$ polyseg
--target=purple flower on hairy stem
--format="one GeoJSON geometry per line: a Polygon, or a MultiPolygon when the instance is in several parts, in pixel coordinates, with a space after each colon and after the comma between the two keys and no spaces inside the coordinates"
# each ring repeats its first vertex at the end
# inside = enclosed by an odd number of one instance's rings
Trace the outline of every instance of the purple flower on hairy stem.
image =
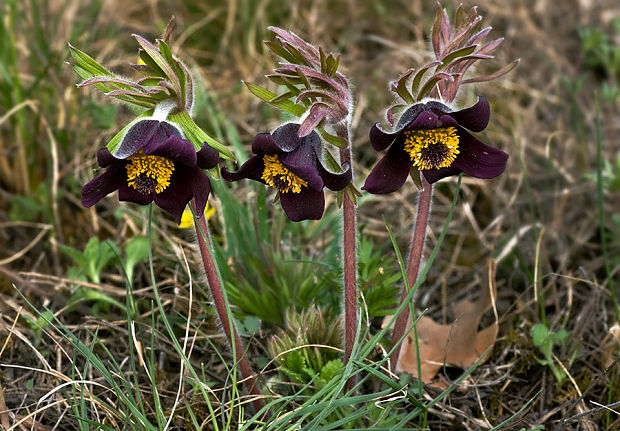
{"type": "Polygon", "coordinates": [[[322,217],[325,204],[323,188],[326,187],[334,191],[343,189],[351,182],[352,176],[351,169],[347,166],[343,173],[331,173],[322,164],[322,144],[318,134],[314,131],[303,137],[298,137],[299,124],[290,123],[281,126],[272,133],[262,133],[257,135],[252,142],[252,150],[255,155],[242,165],[238,171],[232,173],[222,168],[222,177],[230,182],[246,178],[258,181],[275,188],[279,191],[280,202],[288,218],[293,221],[299,221],[312,219],[317,220],[322,217]]]}
{"type": "Polygon", "coordinates": [[[474,106],[456,112],[439,101],[430,101],[413,105],[402,114],[393,132],[383,132],[376,123],[370,131],[370,140],[373,147],[378,151],[389,148],[387,153],[371,171],[362,189],[374,194],[382,194],[394,192],[403,185],[412,168],[419,169],[430,184],[443,178],[463,172],[474,177],[488,179],[498,176],[506,169],[508,154],[496,148],[484,144],[470,134],[466,129],[476,132],[484,130],[488,124],[490,113],[489,101],[482,96],[474,106]]]}
{"type": "Polygon", "coordinates": [[[183,211],[190,200],[195,197],[199,215],[203,214],[211,188],[207,175],[201,170],[215,167],[219,159],[219,152],[205,144],[200,151],[196,152],[194,145],[181,137],[179,130],[169,122],[146,119],[139,121],[129,129],[117,151],[113,154],[105,148],[98,150],[97,159],[99,166],[107,170],[92,180],[82,188],[82,204],[86,207],[90,207],[107,195],[117,190],[119,200],[133,202],[145,206],[153,201],[160,207],[169,213],[180,223],[183,211]]]}

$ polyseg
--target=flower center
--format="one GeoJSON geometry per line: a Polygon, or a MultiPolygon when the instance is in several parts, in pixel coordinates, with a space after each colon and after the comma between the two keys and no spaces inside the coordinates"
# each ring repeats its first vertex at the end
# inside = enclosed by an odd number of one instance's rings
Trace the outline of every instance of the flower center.
{"type": "Polygon", "coordinates": [[[454,127],[447,128],[406,131],[405,134],[406,138],[404,146],[405,151],[409,154],[414,166],[421,170],[437,169],[450,166],[454,161],[459,153],[459,138],[454,127]]]}
{"type": "Polygon", "coordinates": [[[127,172],[127,184],[143,194],[148,195],[152,193],[160,193],[170,185],[170,178],[174,170],[174,163],[170,160],[160,156],[146,155],[142,149],[128,157],[129,162],[126,166],[127,172]]]}
{"type": "Polygon", "coordinates": [[[290,191],[294,193],[300,193],[303,187],[307,187],[308,183],[296,175],[283,165],[279,160],[277,155],[265,155],[263,159],[265,168],[261,177],[269,186],[277,188],[281,193],[287,193],[290,191]]]}

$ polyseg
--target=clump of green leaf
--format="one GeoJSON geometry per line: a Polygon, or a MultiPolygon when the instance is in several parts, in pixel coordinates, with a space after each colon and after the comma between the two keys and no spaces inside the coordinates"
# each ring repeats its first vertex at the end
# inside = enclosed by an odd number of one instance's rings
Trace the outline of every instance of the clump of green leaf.
{"type": "Polygon", "coordinates": [[[43,182],[39,184],[34,192],[28,195],[17,194],[10,196],[8,214],[11,220],[18,221],[30,221],[45,220],[50,211],[47,210],[51,207],[51,198],[48,184],[43,182]]]}
{"type": "MultiPolygon", "coordinates": [[[[620,153],[617,153],[615,163],[607,158],[602,159],[600,168],[601,177],[600,177],[602,189],[611,194],[620,194],[620,153]]],[[[609,256],[616,262],[620,262],[620,213],[612,213],[610,217],[611,221],[609,225],[606,224],[605,229],[609,231],[609,256]]],[[[598,182],[598,172],[585,173],[585,178],[593,182],[598,182]]]]}
{"type": "MultiPolygon", "coordinates": [[[[333,379],[338,377],[345,364],[340,360],[342,342],[341,337],[342,317],[333,315],[327,308],[313,306],[298,313],[293,308],[287,311],[285,319],[285,327],[276,334],[268,343],[268,351],[275,360],[279,373],[268,382],[268,386],[276,393],[300,396],[311,396],[327,386],[333,379]]],[[[329,423],[344,419],[352,413],[351,406],[342,406],[334,410],[323,422],[329,423]]]]}
{"type": "Polygon", "coordinates": [[[287,311],[285,319],[285,327],[269,341],[268,346],[269,353],[276,359],[280,373],[288,382],[298,384],[302,386],[309,384],[315,389],[319,389],[325,386],[343,367],[343,363],[340,358],[341,334],[342,320],[340,316],[334,316],[328,309],[313,306],[298,313],[293,308],[287,311]]]}
{"type": "MultiPolygon", "coordinates": [[[[214,181],[213,186],[221,204],[219,213],[226,226],[224,237],[224,246],[214,243],[216,256],[228,296],[237,309],[237,314],[257,316],[267,324],[283,325],[287,309],[301,310],[313,304],[330,308],[336,314],[338,310],[340,291],[339,277],[333,273],[336,267],[307,259],[305,245],[325,234],[331,235],[337,230],[337,221],[333,215],[327,215],[317,223],[287,224],[279,213],[269,214],[265,189],[259,185],[255,202],[243,203],[236,199],[226,187],[214,181]]],[[[321,257],[326,262],[335,262],[339,250],[337,241],[333,241],[334,245],[327,247],[321,257]]]]}
{"type": "MultiPolygon", "coordinates": [[[[602,182],[603,188],[607,190],[612,193],[620,192],[620,153],[617,153],[615,163],[607,159],[602,160],[603,163],[601,172],[602,176],[602,182]]],[[[597,181],[597,172],[586,174],[586,178],[593,181],[597,181]]]]}
{"type": "Polygon", "coordinates": [[[49,310],[45,310],[47,311],[42,312],[38,317],[29,313],[24,313],[20,316],[32,332],[33,336],[32,342],[34,346],[38,346],[40,344],[43,332],[49,325],[49,321],[53,318],[53,313],[49,310]]]}
{"type": "MultiPolygon", "coordinates": [[[[344,364],[341,359],[342,353],[342,316],[332,314],[329,309],[313,306],[300,312],[291,309],[286,313],[285,326],[268,342],[268,351],[276,362],[278,373],[268,381],[268,387],[278,394],[283,395],[288,394],[301,403],[309,397],[317,396],[320,403],[326,400],[319,395],[330,387],[340,385],[343,379],[347,379],[344,364]]],[[[330,425],[339,424],[339,429],[357,428],[362,429],[388,428],[397,424],[402,424],[405,413],[397,408],[405,398],[397,397],[381,404],[372,399],[366,404],[353,402],[343,403],[344,399],[339,399],[323,412],[317,412],[319,416],[323,414],[323,419],[319,419],[313,415],[305,415],[308,421],[330,425]]]]}
{"type": "Polygon", "coordinates": [[[75,265],[68,270],[70,277],[77,280],[85,280],[85,277],[93,283],[100,283],[100,275],[104,267],[106,267],[115,256],[120,255],[118,247],[111,240],[106,240],[101,243],[97,237],[92,237],[88,242],[82,251],[73,248],[65,245],[60,245],[60,249],[72,259],[75,265]]]}
{"type": "Polygon", "coordinates": [[[402,275],[400,271],[395,271],[393,261],[379,249],[367,238],[361,235],[358,250],[358,265],[360,289],[363,295],[367,311],[369,317],[383,317],[394,313],[399,301],[399,293],[402,275]]]}
{"type": "MultiPolygon", "coordinates": [[[[549,367],[557,381],[561,385],[567,377],[562,367],[558,365],[554,359],[553,351],[554,347],[565,345],[570,336],[569,332],[562,328],[556,332],[551,331],[545,324],[536,324],[530,331],[534,345],[539,348],[545,359],[539,359],[539,363],[549,367]]],[[[575,349],[567,366],[569,368],[577,357],[577,350],[575,349]]]]}
{"type": "Polygon", "coordinates": [[[584,28],[579,31],[581,42],[582,57],[585,65],[602,77],[604,81],[601,87],[601,92],[603,99],[611,103],[615,101],[620,94],[620,47],[613,41],[620,36],[620,19],[616,19],[612,20],[613,34],[611,37],[601,28],[584,28]]]}
{"type": "MultiPolygon", "coordinates": [[[[103,270],[113,262],[116,258],[120,259],[126,278],[130,284],[131,283],[136,265],[148,258],[148,239],[143,236],[137,236],[129,240],[125,247],[124,259],[119,248],[110,240],[100,241],[96,236],[90,239],[83,250],[78,250],[65,245],[60,245],[60,249],[72,259],[75,265],[66,270],[68,278],[78,281],[89,281],[96,284],[100,283],[103,270]]],[[[125,306],[100,290],[78,285],[68,302],[74,304],[80,301],[95,301],[98,305],[109,304],[116,306],[125,311],[125,306]]]]}

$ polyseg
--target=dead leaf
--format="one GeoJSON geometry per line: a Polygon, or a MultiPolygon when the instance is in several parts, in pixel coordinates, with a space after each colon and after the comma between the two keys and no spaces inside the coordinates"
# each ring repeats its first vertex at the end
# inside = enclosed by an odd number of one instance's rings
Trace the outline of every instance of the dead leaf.
{"type": "Polygon", "coordinates": [[[614,354],[616,350],[620,345],[620,327],[617,323],[610,328],[608,333],[602,341],[601,344],[601,349],[602,353],[601,358],[601,365],[603,370],[605,370],[611,366],[614,361],[614,354]]]}
{"type": "MultiPolygon", "coordinates": [[[[498,334],[497,314],[495,308],[496,289],[494,280],[495,270],[495,261],[489,259],[488,283],[481,283],[479,300],[472,302],[465,300],[458,303],[453,307],[454,323],[447,325],[439,324],[429,317],[424,316],[418,320],[417,328],[420,357],[421,377],[426,384],[430,382],[444,365],[467,368],[480,359],[486,350],[494,345],[498,334]],[[482,315],[492,307],[494,308],[495,318],[495,323],[485,329],[477,331],[482,315]]],[[[396,369],[400,372],[407,372],[416,378],[418,374],[417,359],[413,330],[406,338],[402,347],[396,369]]],[[[483,363],[490,357],[491,349],[482,361],[483,363]]]]}

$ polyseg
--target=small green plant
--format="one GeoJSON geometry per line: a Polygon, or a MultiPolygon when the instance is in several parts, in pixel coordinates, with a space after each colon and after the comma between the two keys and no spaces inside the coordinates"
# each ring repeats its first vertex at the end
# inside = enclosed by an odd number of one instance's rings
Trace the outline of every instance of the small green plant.
{"type": "Polygon", "coordinates": [[[106,267],[115,256],[120,255],[119,249],[112,241],[108,240],[102,242],[96,237],[92,237],[88,242],[82,251],[73,248],[65,245],[60,245],[60,249],[72,259],[75,265],[69,269],[69,275],[74,279],[83,280],[87,279],[94,283],[100,283],[100,275],[104,267],[106,267]]]}
{"type": "MultiPolygon", "coordinates": [[[[305,400],[314,398],[329,390],[330,386],[340,384],[341,379],[345,379],[345,365],[341,358],[343,317],[334,315],[327,309],[313,306],[298,313],[292,309],[287,311],[285,319],[285,327],[267,343],[269,352],[276,361],[278,374],[270,379],[266,385],[277,394],[288,394],[300,404],[305,400]]],[[[306,419],[330,425],[339,424],[345,429],[350,428],[370,429],[382,426],[386,427],[399,423],[405,415],[395,408],[402,399],[395,399],[392,405],[380,406],[373,402],[358,406],[355,410],[351,404],[336,402],[333,407],[326,408],[323,419],[311,416],[306,419]]]]}
{"type": "MultiPolygon", "coordinates": [[[[215,253],[229,297],[238,310],[237,315],[242,321],[245,315],[257,316],[263,323],[282,325],[288,308],[300,310],[313,304],[330,308],[333,312],[337,312],[339,306],[340,284],[336,275],[337,267],[307,259],[304,243],[312,243],[321,235],[332,235],[338,226],[333,215],[328,215],[316,224],[305,223],[297,224],[285,223],[281,214],[275,212],[271,218],[268,213],[265,187],[258,186],[255,203],[243,203],[236,199],[228,189],[214,182],[213,186],[221,205],[221,216],[225,223],[224,247],[215,242],[215,253]]],[[[329,247],[321,257],[321,261],[332,262],[337,259],[338,243],[334,240],[335,246],[329,247]]]]}
{"type": "Polygon", "coordinates": [[[321,389],[345,366],[340,359],[330,360],[318,369],[311,368],[307,362],[306,357],[300,350],[293,350],[285,355],[281,363],[279,370],[285,374],[292,382],[305,385],[310,384],[314,387],[321,389]]]}
{"type": "Polygon", "coordinates": [[[620,19],[613,19],[612,24],[614,35],[610,37],[602,28],[585,28],[580,31],[582,57],[585,65],[598,74],[603,78],[603,82],[601,86],[601,93],[604,100],[613,104],[620,94],[620,47],[614,41],[620,34],[620,19]]]}
{"type": "Polygon", "coordinates": [[[328,309],[312,306],[298,313],[294,309],[290,309],[286,312],[284,329],[271,339],[268,345],[268,349],[272,357],[277,358],[278,368],[291,382],[303,385],[311,384],[320,389],[344,367],[340,357],[342,319],[333,315],[328,309]]]}
{"type": "Polygon", "coordinates": [[[366,236],[360,234],[360,241],[358,249],[359,274],[360,290],[363,294],[367,312],[369,317],[383,317],[393,313],[398,304],[398,294],[400,289],[402,276],[400,272],[394,270],[394,260],[384,254],[381,249],[376,247],[366,236]]]}
{"type": "MultiPolygon", "coordinates": [[[[61,250],[71,258],[75,265],[66,270],[68,278],[78,281],[89,281],[96,284],[101,282],[101,274],[105,267],[111,264],[115,258],[121,259],[122,266],[127,280],[131,284],[135,267],[138,263],[148,259],[148,239],[143,236],[137,236],[129,240],[125,247],[124,260],[118,247],[110,240],[101,241],[96,237],[92,237],[82,251],[73,248],[65,245],[60,245],[61,250]]],[[[95,301],[95,310],[104,304],[113,305],[125,310],[125,306],[100,290],[81,286],[77,286],[68,302],[74,304],[81,301],[95,301]]]]}
{"type": "Polygon", "coordinates": [[[8,214],[11,220],[18,221],[29,221],[50,220],[50,217],[44,217],[49,213],[48,209],[51,208],[50,186],[45,182],[41,182],[36,188],[32,194],[15,194],[10,197],[8,214]]]}
{"type": "MultiPolygon", "coordinates": [[[[268,350],[272,357],[276,359],[279,374],[268,382],[268,386],[278,393],[286,393],[307,396],[312,396],[327,386],[340,372],[344,366],[340,356],[342,317],[336,317],[326,309],[313,306],[298,313],[293,309],[287,310],[285,320],[285,328],[276,335],[269,341],[268,350]]],[[[344,418],[350,413],[350,407],[345,406],[334,411],[330,416],[329,422],[344,418]]]]}
{"type": "MultiPolygon", "coordinates": [[[[555,332],[550,331],[545,324],[536,324],[530,331],[534,345],[539,348],[545,359],[539,359],[539,363],[549,367],[557,381],[561,385],[567,376],[562,368],[555,361],[553,357],[553,350],[556,345],[565,345],[571,334],[563,328],[555,332]]],[[[568,365],[569,367],[577,356],[577,350],[575,349],[568,365]]]]}
{"type": "MultiPolygon", "coordinates": [[[[68,272],[73,279],[80,280],[89,280],[94,283],[99,283],[101,274],[104,268],[115,258],[122,258],[121,252],[115,243],[109,240],[101,241],[96,237],[92,237],[87,243],[83,251],[81,251],[65,245],[60,245],[61,250],[71,258],[75,264],[68,272]]],[[[122,262],[126,277],[130,281],[132,280],[135,267],[138,263],[148,260],[148,241],[146,237],[142,236],[137,236],[130,239],[125,247],[125,256],[122,262]]]]}
{"type": "MultiPolygon", "coordinates": [[[[602,160],[601,174],[602,176],[602,185],[604,189],[612,193],[620,192],[620,152],[616,156],[615,164],[612,160],[606,159],[602,160]]],[[[584,174],[586,178],[594,182],[597,181],[597,172],[584,174]]]]}
{"type": "Polygon", "coordinates": [[[46,310],[37,317],[27,313],[22,314],[22,317],[28,327],[32,330],[33,334],[33,343],[36,347],[40,344],[42,335],[44,330],[49,326],[49,320],[53,318],[53,314],[50,310],[46,310]]]}

